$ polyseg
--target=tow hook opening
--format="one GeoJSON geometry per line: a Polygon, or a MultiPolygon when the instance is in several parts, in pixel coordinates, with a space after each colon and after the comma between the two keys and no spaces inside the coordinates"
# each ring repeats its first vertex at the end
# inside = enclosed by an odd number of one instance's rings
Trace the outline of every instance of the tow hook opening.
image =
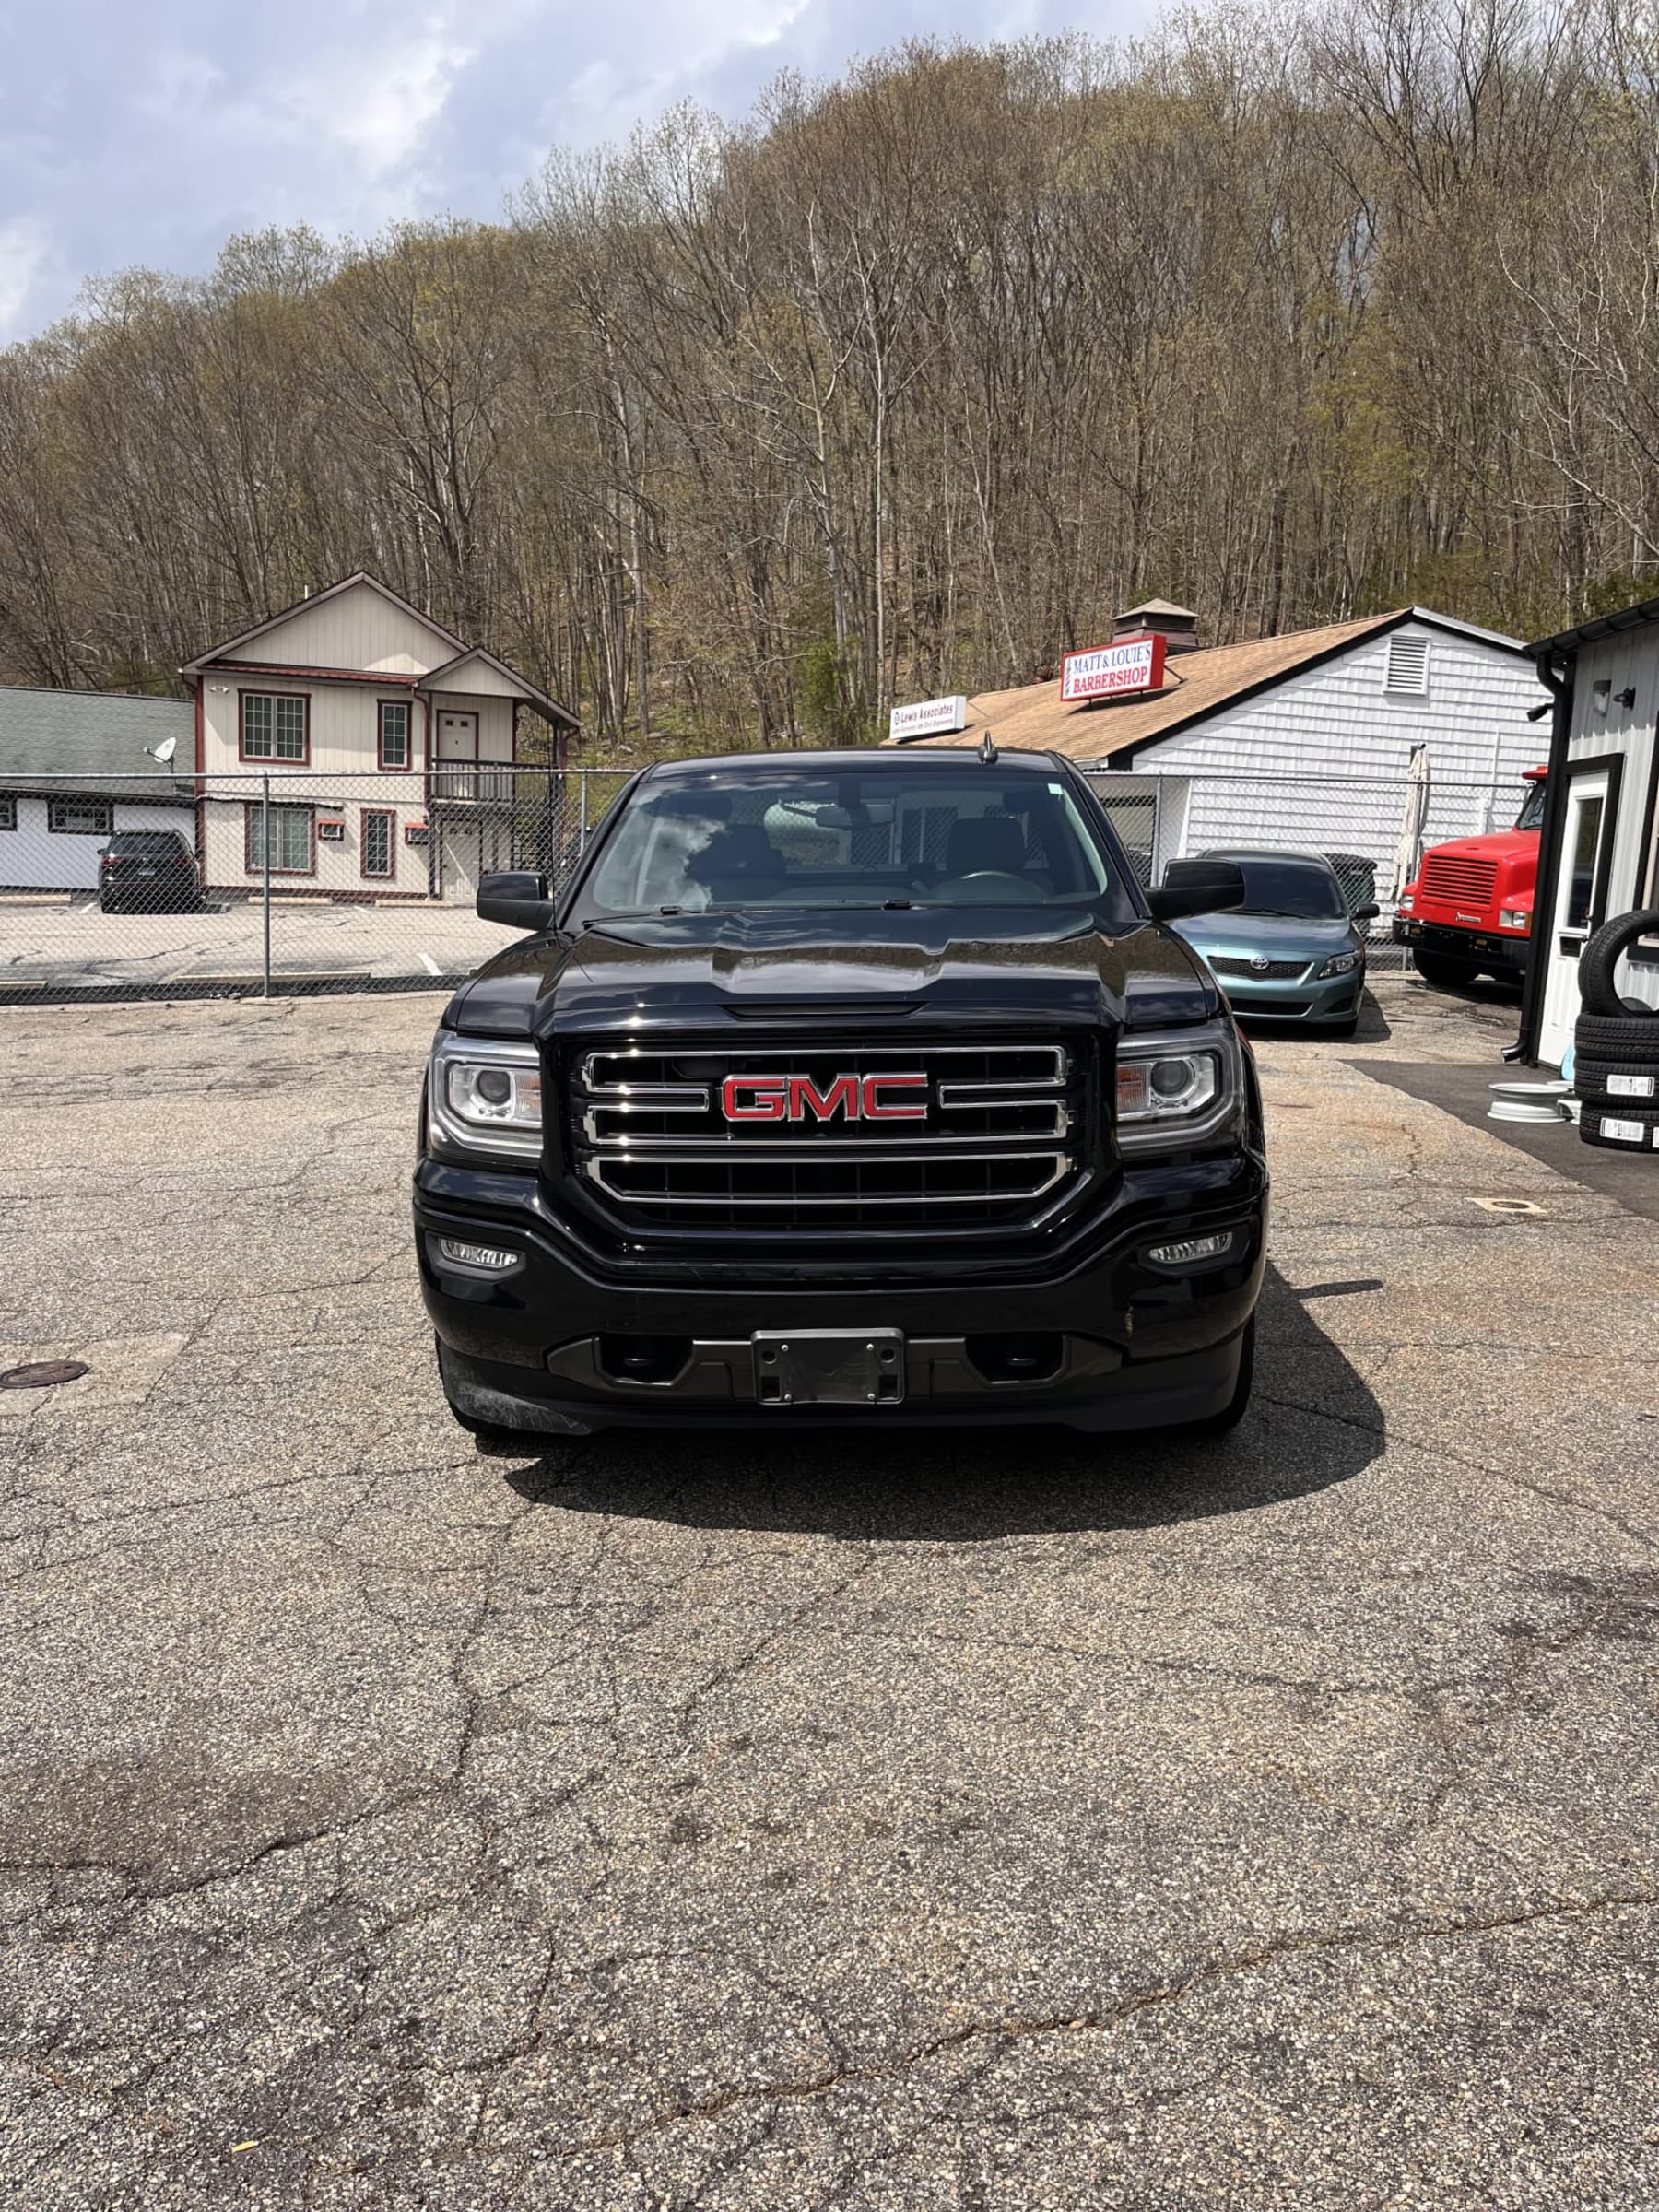
{"type": "Polygon", "coordinates": [[[673,1382],[682,1374],[692,1355],[691,1337],[637,1335],[601,1335],[598,1340],[598,1360],[601,1370],[614,1381],[635,1385],[665,1385],[673,1382]]]}
{"type": "Polygon", "coordinates": [[[964,1341],[967,1359],[978,1373],[989,1383],[1034,1382],[1051,1378],[1059,1372],[1065,1358],[1065,1339],[1062,1334],[1023,1332],[968,1335],[964,1341]]]}

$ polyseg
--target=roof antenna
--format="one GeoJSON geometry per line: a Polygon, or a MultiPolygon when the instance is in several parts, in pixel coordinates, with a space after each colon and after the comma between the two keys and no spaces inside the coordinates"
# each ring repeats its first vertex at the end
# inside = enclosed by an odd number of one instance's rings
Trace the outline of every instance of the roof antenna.
{"type": "Polygon", "coordinates": [[[999,756],[988,725],[984,732],[981,746],[978,749],[978,758],[984,764],[988,766],[995,764],[999,756]]]}

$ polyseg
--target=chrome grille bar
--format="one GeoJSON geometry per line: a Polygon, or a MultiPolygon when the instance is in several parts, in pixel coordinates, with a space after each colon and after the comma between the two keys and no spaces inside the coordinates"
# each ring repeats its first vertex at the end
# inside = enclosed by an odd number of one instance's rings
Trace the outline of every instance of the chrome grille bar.
{"type": "Polygon", "coordinates": [[[694,1038],[572,1053],[570,1112],[573,1169],[582,1187],[617,1212],[665,1230],[682,1208],[702,1234],[736,1234],[747,1219],[775,1228],[795,1214],[814,1231],[840,1228],[825,1217],[835,1208],[853,1226],[862,1211],[958,1229],[972,1208],[985,1223],[1018,1228],[1048,1217],[1089,1170],[1078,1142],[1090,1091],[1085,1059],[1053,1041],[864,1043],[774,1036],[703,1043],[694,1038]],[[788,1084],[791,1108],[806,1118],[727,1119],[723,1093],[731,1077],[775,1097],[788,1084]],[[901,1073],[912,1083],[906,1099],[925,1100],[925,1123],[862,1111],[869,1078],[901,1073]]]}

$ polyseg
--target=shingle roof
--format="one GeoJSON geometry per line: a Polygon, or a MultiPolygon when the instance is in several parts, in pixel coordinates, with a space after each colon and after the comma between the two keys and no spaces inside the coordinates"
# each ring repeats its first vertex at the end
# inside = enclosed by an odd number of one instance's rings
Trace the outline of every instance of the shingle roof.
{"type": "Polygon", "coordinates": [[[107,796],[151,797],[163,804],[192,794],[188,778],[194,768],[194,708],[189,700],[44,688],[0,687],[0,787],[12,791],[69,789],[50,781],[54,776],[71,775],[90,780],[75,787],[107,796]],[[171,772],[145,755],[145,747],[158,747],[171,736],[178,746],[171,772]]]}
{"type": "Polygon", "coordinates": [[[999,745],[1051,751],[1079,759],[1117,759],[1200,721],[1372,635],[1379,635],[1411,618],[1484,640],[1520,653],[1520,642],[1419,608],[1407,607],[1340,624],[1171,654],[1159,691],[1094,704],[1069,705],[1062,701],[1058,679],[982,695],[970,700],[965,732],[912,742],[936,748],[974,745],[987,725],[999,745]]]}
{"type": "Polygon", "coordinates": [[[1136,615],[1152,615],[1179,617],[1195,622],[1198,618],[1194,611],[1163,598],[1154,597],[1124,610],[1119,619],[1124,619],[1136,615]]]}

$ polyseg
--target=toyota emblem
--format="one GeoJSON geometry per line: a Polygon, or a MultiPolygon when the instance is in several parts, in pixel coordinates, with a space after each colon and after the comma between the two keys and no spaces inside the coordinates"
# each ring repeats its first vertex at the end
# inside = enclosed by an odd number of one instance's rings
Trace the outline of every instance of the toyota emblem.
{"type": "Polygon", "coordinates": [[[1253,957],[1250,963],[1252,970],[1259,973],[1265,973],[1271,965],[1270,959],[1265,956],[1258,954],[1253,957]]]}

